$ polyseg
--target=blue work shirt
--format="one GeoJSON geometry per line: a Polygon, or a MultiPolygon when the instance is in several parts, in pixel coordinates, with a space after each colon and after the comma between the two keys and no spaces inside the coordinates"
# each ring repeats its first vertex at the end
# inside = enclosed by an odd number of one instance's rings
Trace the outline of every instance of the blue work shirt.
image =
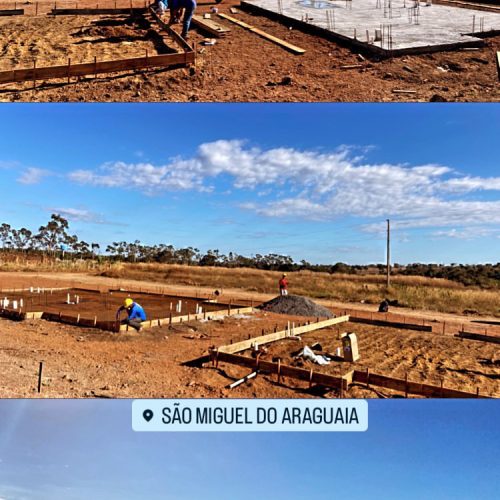
{"type": "Polygon", "coordinates": [[[196,6],[196,1],[194,0],[169,0],[168,3],[168,7],[172,9],[185,8],[189,9],[190,8],[195,8],[196,6]]]}
{"type": "Polygon", "coordinates": [[[128,314],[128,319],[131,320],[136,319],[140,319],[141,321],[145,321],[146,319],[146,315],[144,310],[143,307],[138,304],[134,302],[131,308],[127,310],[128,314]]]}

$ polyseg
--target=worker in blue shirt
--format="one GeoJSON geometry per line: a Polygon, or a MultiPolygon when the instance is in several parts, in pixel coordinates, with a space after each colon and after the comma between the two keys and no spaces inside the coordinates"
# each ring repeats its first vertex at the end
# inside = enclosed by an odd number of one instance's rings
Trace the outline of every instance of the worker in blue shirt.
{"type": "Polygon", "coordinates": [[[132,327],[138,331],[142,330],[141,329],[141,323],[146,320],[146,314],[142,306],[135,302],[130,298],[126,298],[122,306],[117,310],[116,319],[118,320],[122,311],[124,310],[127,311],[128,317],[120,323],[126,324],[132,327]]]}
{"type": "Polygon", "coordinates": [[[180,21],[181,14],[184,8],[183,26],[181,36],[185,39],[187,39],[190,26],[192,18],[197,7],[196,0],[168,0],[168,6],[170,9],[170,19],[169,24],[173,24],[180,21]]]}

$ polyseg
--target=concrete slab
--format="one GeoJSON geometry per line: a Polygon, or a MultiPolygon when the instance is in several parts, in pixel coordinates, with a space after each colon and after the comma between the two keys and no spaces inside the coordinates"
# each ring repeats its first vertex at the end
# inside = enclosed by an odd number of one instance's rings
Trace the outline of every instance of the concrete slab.
{"type": "Polygon", "coordinates": [[[275,0],[244,0],[242,6],[256,9],[263,13],[273,13],[284,20],[292,20],[349,41],[356,45],[363,45],[376,52],[398,54],[424,52],[482,43],[482,37],[500,33],[500,14],[496,13],[421,2],[413,0],[275,0]]]}

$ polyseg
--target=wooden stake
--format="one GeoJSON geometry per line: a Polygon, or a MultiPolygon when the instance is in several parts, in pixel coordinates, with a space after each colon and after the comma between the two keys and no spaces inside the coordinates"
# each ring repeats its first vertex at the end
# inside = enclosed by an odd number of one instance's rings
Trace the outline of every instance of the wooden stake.
{"type": "Polygon", "coordinates": [[[43,361],[40,361],[39,365],[38,382],[38,393],[41,393],[42,381],[43,363],[43,361]]]}

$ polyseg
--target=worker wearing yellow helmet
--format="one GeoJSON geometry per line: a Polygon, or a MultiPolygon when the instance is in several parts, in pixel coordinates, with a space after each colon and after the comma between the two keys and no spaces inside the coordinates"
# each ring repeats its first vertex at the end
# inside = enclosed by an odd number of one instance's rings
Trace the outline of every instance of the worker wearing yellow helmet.
{"type": "Polygon", "coordinates": [[[140,331],[141,327],[141,323],[146,320],[146,314],[142,306],[137,303],[129,297],[124,300],[124,304],[117,309],[116,319],[119,320],[121,312],[125,310],[129,316],[120,323],[129,325],[138,331],[140,331]]]}

